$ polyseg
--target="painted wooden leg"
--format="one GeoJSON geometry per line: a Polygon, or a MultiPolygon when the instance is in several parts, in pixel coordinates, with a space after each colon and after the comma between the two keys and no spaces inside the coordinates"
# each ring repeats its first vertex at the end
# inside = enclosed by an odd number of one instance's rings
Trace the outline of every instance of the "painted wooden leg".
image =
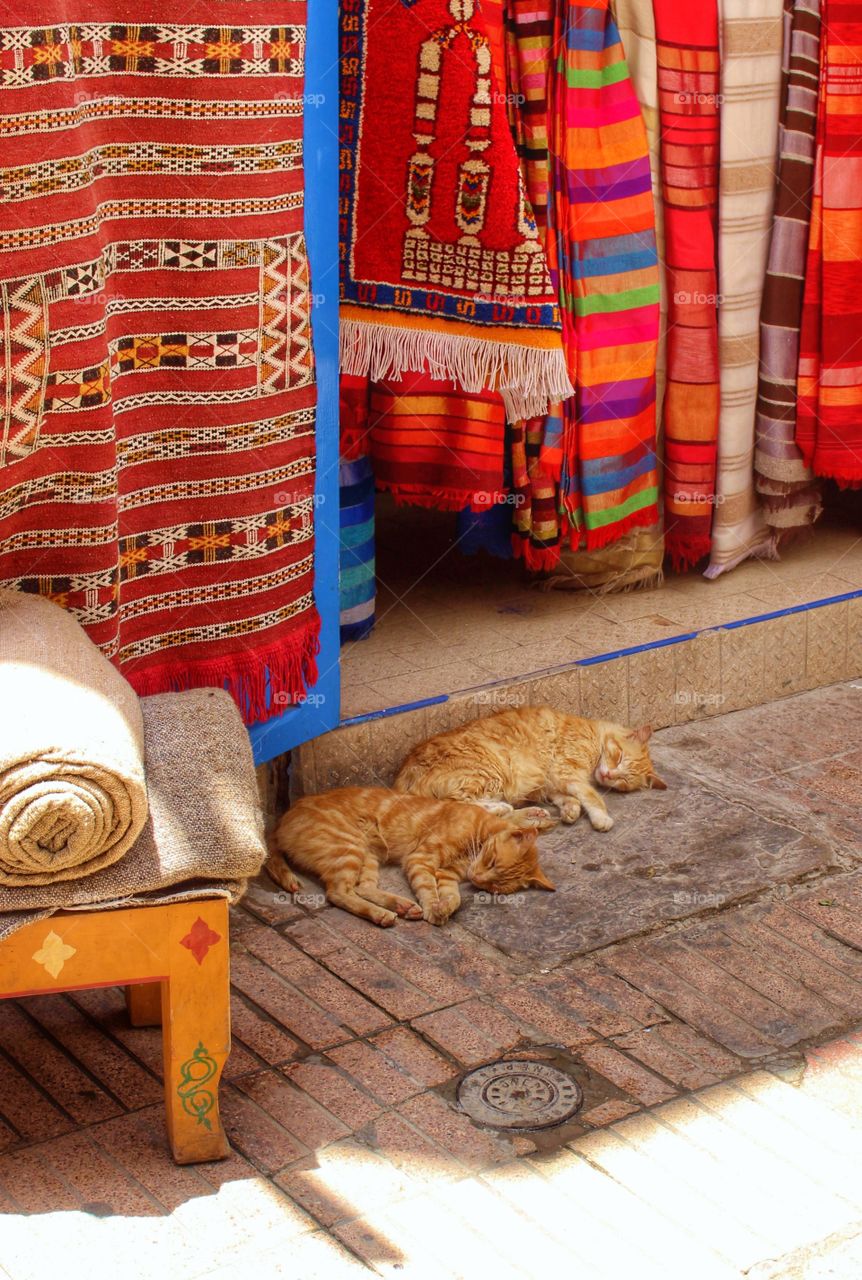
{"type": "Polygon", "coordinates": [[[125,987],[125,998],[130,1022],[133,1027],[144,1027],[162,1025],[162,985],[159,981],[150,983],[136,983],[125,987]]]}
{"type": "Polygon", "coordinates": [[[230,1048],[228,912],[225,900],[207,900],[175,905],[168,959],[170,977],[163,985],[163,1042],[167,1125],[173,1156],[177,1163],[185,1164],[224,1158],[231,1151],[221,1125],[218,1094],[219,1082],[230,1048]]]}

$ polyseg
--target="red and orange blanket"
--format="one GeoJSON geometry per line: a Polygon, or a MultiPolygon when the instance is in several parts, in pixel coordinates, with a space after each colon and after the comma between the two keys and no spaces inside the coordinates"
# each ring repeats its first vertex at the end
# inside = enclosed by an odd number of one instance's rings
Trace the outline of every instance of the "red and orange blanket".
{"type": "Polygon", "coordinates": [[[0,584],[44,595],[70,609],[141,694],[200,685],[227,685],[250,722],[301,697],[315,676],[318,621],[312,594],[315,391],[303,222],[302,124],[305,35],[305,1],[187,0],[180,12],[163,0],[141,6],[129,0],[47,0],[38,7],[10,0],[0,30],[0,187],[0,322],[4,355],[0,443],[0,584]]]}

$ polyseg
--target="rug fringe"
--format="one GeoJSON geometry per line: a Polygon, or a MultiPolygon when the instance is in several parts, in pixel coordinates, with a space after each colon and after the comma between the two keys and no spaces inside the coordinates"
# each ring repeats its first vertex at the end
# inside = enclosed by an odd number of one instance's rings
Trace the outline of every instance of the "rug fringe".
{"type": "Polygon", "coordinates": [[[704,572],[703,576],[709,580],[715,580],[724,573],[731,571],[750,558],[755,558],[763,560],[780,560],[774,536],[768,535],[763,542],[756,546],[746,549],[728,562],[719,564],[710,564],[704,572]]]}
{"type": "Polygon", "coordinates": [[[487,338],[432,331],[425,328],[404,328],[359,320],[341,319],[339,328],[340,366],[342,374],[368,377],[375,382],[401,377],[406,373],[427,373],[433,378],[451,382],[470,394],[489,389],[500,392],[511,421],[547,414],[550,404],[566,399],[574,394],[561,344],[551,349],[487,338]]]}
{"type": "Polygon", "coordinates": [[[694,567],[705,557],[709,555],[711,548],[711,538],[707,535],[695,537],[683,537],[669,534],[666,538],[666,550],[675,571],[682,572],[694,567]]]}
{"type": "Polygon", "coordinates": [[[316,611],[302,631],[265,649],[246,650],[240,655],[189,662],[180,666],[172,662],[140,672],[124,670],[124,674],[140,697],[207,687],[225,688],[235,700],[246,724],[250,725],[280,714],[290,706],[302,701],[318,678],[316,656],[319,652],[320,618],[316,611]]]}

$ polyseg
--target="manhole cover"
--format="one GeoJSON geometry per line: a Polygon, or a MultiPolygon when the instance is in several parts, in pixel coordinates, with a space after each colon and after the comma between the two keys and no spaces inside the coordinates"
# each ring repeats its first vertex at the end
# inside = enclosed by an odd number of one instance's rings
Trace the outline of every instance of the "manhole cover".
{"type": "Polygon", "coordinates": [[[542,1062],[526,1060],[504,1060],[477,1069],[465,1076],[458,1087],[458,1103],[477,1122],[498,1128],[515,1129],[538,1129],[560,1124],[571,1117],[582,1106],[583,1094],[577,1082],[563,1072],[542,1062]]]}

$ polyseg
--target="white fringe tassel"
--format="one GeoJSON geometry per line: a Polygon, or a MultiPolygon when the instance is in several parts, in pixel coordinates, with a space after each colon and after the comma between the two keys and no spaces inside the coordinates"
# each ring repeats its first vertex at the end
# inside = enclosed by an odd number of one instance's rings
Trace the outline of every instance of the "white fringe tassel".
{"type": "Polygon", "coordinates": [[[552,403],[563,400],[574,394],[567,370],[563,348],[545,349],[488,339],[342,319],[340,323],[340,366],[343,374],[357,376],[369,376],[373,382],[399,377],[408,372],[427,373],[433,378],[451,382],[469,392],[496,390],[502,395],[509,421],[543,415],[552,403]]]}

